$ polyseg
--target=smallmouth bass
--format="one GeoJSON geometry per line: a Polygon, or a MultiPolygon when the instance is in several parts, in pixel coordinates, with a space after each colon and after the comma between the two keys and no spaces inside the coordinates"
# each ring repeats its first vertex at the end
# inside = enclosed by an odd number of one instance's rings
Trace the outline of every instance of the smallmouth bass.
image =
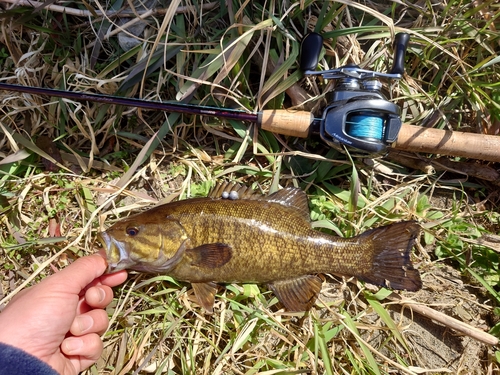
{"type": "Polygon", "coordinates": [[[325,273],[356,277],[360,280],[388,288],[415,291],[422,287],[419,271],[413,268],[410,258],[411,249],[420,232],[420,227],[416,222],[408,221],[372,229],[352,238],[342,238],[317,231],[311,228],[307,195],[302,190],[294,188],[285,188],[266,197],[257,194],[242,186],[226,183],[215,188],[207,198],[195,198],[165,204],[119,221],[98,236],[105,249],[108,263],[108,273],[126,269],[150,273],[166,274],[181,281],[190,282],[200,305],[209,312],[213,311],[214,297],[219,283],[265,283],[289,311],[307,311],[313,306],[322,286],[322,281],[317,275],[325,273]]]}

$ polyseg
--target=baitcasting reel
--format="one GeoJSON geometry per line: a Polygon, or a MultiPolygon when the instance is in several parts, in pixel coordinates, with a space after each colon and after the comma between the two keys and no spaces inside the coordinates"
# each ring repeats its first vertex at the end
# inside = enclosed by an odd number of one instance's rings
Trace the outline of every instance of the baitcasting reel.
{"type": "Polygon", "coordinates": [[[393,68],[390,73],[381,73],[362,69],[356,65],[348,65],[335,69],[323,71],[315,71],[323,41],[322,35],[315,33],[310,33],[302,40],[300,66],[305,75],[319,75],[326,79],[337,79],[333,95],[332,101],[324,110],[320,125],[320,136],[328,145],[338,148],[343,145],[372,154],[384,153],[387,147],[396,141],[402,124],[400,116],[400,108],[386,99],[381,92],[382,86],[379,78],[394,79],[401,79],[404,73],[404,60],[410,36],[406,33],[400,33],[395,36],[395,48],[393,68]]]}

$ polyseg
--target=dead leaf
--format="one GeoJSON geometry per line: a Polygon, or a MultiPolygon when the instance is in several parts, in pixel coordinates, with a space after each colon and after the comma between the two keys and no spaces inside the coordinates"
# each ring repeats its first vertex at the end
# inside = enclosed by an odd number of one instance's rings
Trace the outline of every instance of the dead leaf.
{"type": "Polygon", "coordinates": [[[49,221],[49,236],[52,237],[61,237],[61,230],[60,223],[58,222],[56,218],[50,218],[49,221]]]}
{"type": "MultiPolygon", "coordinates": [[[[36,145],[54,159],[62,165],[62,160],[60,152],[51,138],[47,136],[41,136],[36,140],[36,145]]],[[[42,157],[42,162],[46,170],[50,172],[55,172],[59,170],[59,167],[48,159],[42,157]]]]}

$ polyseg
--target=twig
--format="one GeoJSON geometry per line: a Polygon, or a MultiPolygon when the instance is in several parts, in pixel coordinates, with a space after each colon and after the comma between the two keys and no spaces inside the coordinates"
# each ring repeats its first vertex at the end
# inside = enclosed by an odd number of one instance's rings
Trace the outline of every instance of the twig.
{"type": "MultiPolygon", "coordinates": [[[[72,8],[67,7],[54,4],[47,5],[43,2],[27,0],[0,0],[0,3],[14,4],[19,6],[23,6],[37,8],[41,8],[55,12],[64,13],[71,15],[83,17],[105,16],[110,18],[119,16],[124,17],[140,16],[149,13],[148,15],[164,15],[169,9],[157,8],[159,9],[133,11],[130,9],[126,9],[115,11],[109,11],[103,12],[97,9],[92,11],[72,8]]],[[[198,7],[192,6],[179,6],[175,12],[177,14],[186,13],[190,11],[198,9],[198,7]]],[[[216,7],[220,3],[214,2],[201,4],[199,8],[204,11],[210,10],[216,7]]]]}
{"type": "Polygon", "coordinates": [[[490,334],[472,326],[431,308],[414,301],[403,299],[398,295],[393,293],[386,298],[397,302],[404,307],[408,307],[413,311],[421,315],[431,319],[468,336],[483,343],[494,346],[499,344],[499,339],[490,334]]]}
{"type": "Polygon", "coordinates": [[[498,185],[500,182],[500,173],[495,169],[487,165],[471,162],[458,162],[450,160],[446,158],[421,158],[400,151],[390,150],[388,156],[390,159],[408,167],[421,170],[427,174],[432,174],[437,170],[449,171],[492,182],[498,185]]]}
{"type": "MultiPolygon", "coordinates": [[[[135,18],[133,18],[129,21],[124,24],[119,26],[113,30],[105,34],[100,41],[107,40],[111,37],[122,32],[129,34],[129,36],[134,37],[138,37],[125,30],[129,27],[153,15],[154,14],[154,10],[147,10],[147,11],[140,15],[135,18]]],[[[92,42],[87,45],[86,44],[86,48],[91,48],[96,44],[97,40],[93,42],[92,42]]]]}

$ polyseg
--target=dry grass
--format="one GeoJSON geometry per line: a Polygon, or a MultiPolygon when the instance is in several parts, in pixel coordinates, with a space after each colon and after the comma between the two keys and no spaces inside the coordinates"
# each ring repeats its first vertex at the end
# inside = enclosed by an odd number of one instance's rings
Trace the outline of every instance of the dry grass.
{"type": "MultiPolygon", "coordinates": [[[[424,292],[407,296],[498,335],[498,245],[494,236],[499,232],[497,183],[471,178],[453,169],[430,175],[402,166],[398,159],[378,159],[375,166],[328,148],[316,138],[301,140],[256,131],[250,124],[21,94],[0,92],[0,230],[1,304],[7,303],[21,288],[36,281],[79,256],[94,252],[95,233],[122,217],[155,204],[181,198],[206,195],[213,181],[232,179],[267,192],[282,186],[299,186],[309,194],[314,225],[347,237],[392,221],[417,219],[427,228],[414,259],[424,276],[424,292]],[[39,158],[48,154],[60,162],[57,166],[39,158]]],[[[396,2],[358,4],[350,1],[248,2],[238,1],[205,3],[177,1],[147,17],[148,25],[140,36],[130,36],[139,43],[126,52],[119,44],[120,18],[100,15],[127,4],[96,3],[90,10],[87,2],[61,3],[64,13],[53,5],[40,6],[35,10],[0,1],[4,9],[0,39],[1,79],[11,83],[141,97],[153,100],[184,100],[191,103],[254,110],[304,104],[292,89],[305,90],[309,96],[306,105],[321,107],[329,87],[322,82],[303,78],[298,70],[299,41],[308,30],[322,31],[330,45],[320,66],[335,67],[353,62],[378,71],[386,71],[392,62],[391,35],[398,30],[412,33],[404,79],[389,88],[388,95],[402,106],[406,123],[497,135],[500,127],[498,6],[495,1],[400,4],[396,2]]],[[[105,354],[89,374],[167,373],[172,374],[291,374],[478,373],[492,373],[499,370],[493,349],[461,337],[451,339],[449,330],[425,335],[432,329],[387,298],[386,290],[378,291],[352,280],[328,280],[316,307],[307,315],[278,311],[276,299],[262,287],[251,285],[229,285],[218,294],[214,315],[206,316],[195,303],[189,286],[165,276],[132,275],[116,292],[117,298],[108,310],[113,322],[105,336],[105,354]]]]}

